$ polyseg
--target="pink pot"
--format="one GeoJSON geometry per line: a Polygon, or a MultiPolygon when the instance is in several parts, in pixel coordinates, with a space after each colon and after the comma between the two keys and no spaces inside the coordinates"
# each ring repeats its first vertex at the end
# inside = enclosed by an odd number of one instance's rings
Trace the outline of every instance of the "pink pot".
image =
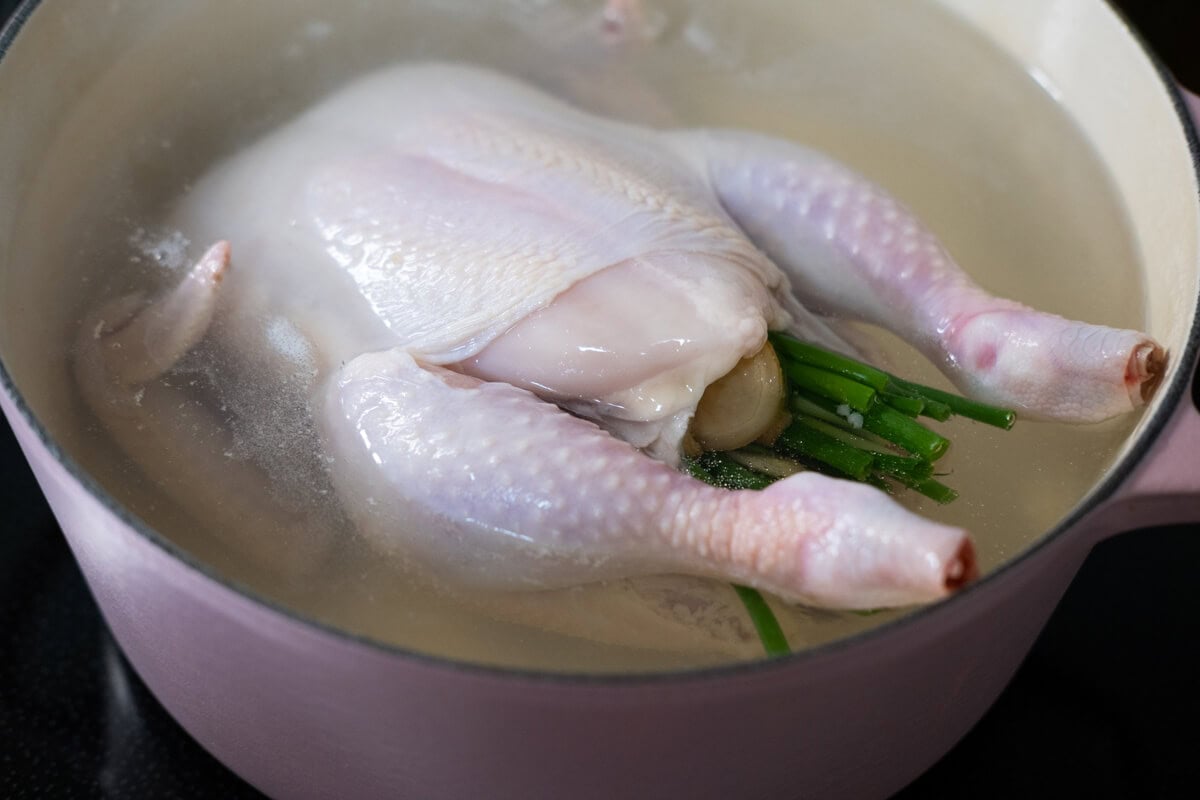
{"type": "Polygon", "coordinates": [[[314,623],[232,586],[125,511],[48,432],[62,365],[47,370],[21,321],[40,313],[41,292],[25,291],[20,267],[6,253],[24,199],[37,188],[33,177],[40,147],[78,91],[64,76],[115,57],[166,14],[147,12],[145,23],[114,5],[115,24],[98,4],[51,0],[7,27],[0,42],[0,106],[23,108],[0,119],[0,401],[110,628],[139,675],[176,719],[214,756],[269,795],[281,797],[871,797],[895,791],[936,761],[978,720],[1010,679],[1090,548],[1103,537],[1134,527],[1200,519],[1200,379],[1196,375],[1200,336],[1200,230],[1194,130],[1182,98],[1105,5],[945,0],[994,42],[1062,88],[1064,105],[1090,130],[1126,201],[1146,259],[1152,330],[1174,354],[1171,368],[1155,400],[1113,468],[1073,512],[1032,548],[949,601],[850,639],[770,662],[662,676],[569,677],[458,664],[380,645],[314,623]],[[1072,27],[1058,25],[1069,5],[1072,27]]]}

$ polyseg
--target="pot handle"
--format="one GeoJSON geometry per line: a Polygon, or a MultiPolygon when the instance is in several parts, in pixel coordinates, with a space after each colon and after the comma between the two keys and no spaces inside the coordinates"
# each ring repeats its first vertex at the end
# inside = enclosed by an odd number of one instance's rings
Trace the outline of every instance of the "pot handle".
{"type": "MultiPolygon", "coordinates": [[[[1150,451],[1120,491],[1115,503],[1104,514],[1109,517],[1105,528],[1115,531],[1173,523],[1200,522],[1200,358],[1185,366],[1192,378],[1189,390],[1181,400],[1150,451]]],[[[1181,87],[1180,91],[1196,125],[1200,130],[1200,97],[1181,87]]]]}

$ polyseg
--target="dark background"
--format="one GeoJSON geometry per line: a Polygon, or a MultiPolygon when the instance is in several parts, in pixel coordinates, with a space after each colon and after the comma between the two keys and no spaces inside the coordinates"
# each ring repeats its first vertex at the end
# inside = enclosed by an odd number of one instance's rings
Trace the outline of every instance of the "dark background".
{"type": "MultiPolygon", "coordinates": [[[[1129,798],[1200,796],[1199,732],[1200,651],[1195,641],[1200,633],[1200,525],[1133,531],[1100,545],[1087,561],[1018,674],[990,712],[952,752],[899,796],[907,800],[943,797],[1012,798],[1074,797],[1129,798]]],[[[259,796],[196,746],[155,702],[119,654],[6,425],[0,426],[0,797],[76,797],[235,798],[259,796]]],[[[1184,84],[1200,89],[1200,0],[1123,1],[1117,4],[1184,84]]],[[[0,0],[0,20],[11,14],[15,0],[0,0]]]]}

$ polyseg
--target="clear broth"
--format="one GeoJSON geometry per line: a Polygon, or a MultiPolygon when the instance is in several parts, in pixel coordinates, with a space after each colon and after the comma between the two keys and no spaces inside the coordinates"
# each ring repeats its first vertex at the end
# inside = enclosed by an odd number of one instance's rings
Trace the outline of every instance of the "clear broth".
{"type": "MultiPolygon", "coordinates": [[[[821,2],[715,4],[649,1],[652,42],[606,43],[599,32],[597,3],[520,0],[492,3],[345,3],[331,16],[327,2],[239,4],[234,20],[188,3],[100,78],[46,161],[42,188],[69,212],[60,254],[77,281],[63,289],[76,313],[56,335],[69,344],[82,314],[114,295],[169,284],[180,260],[199,253],[162,226],[173,199],[205,169],[357,74],[399,60],[469,60],[513,73],[601,112],[653,125],[724,126],[756,129],[822,149],[887,187],[934,229],[965,269],[990,290],[1053,312],[1119,327],[1140,327],[1144,316],[1138,259],[1119,199],[1083,134],[1040,83],[958,20],[932,3],[821,2]],[[213,43],[210,49],[191,45],[200,36],[213,43]]],[[[757,657],[758,647],[731,591],[716,583],[672,577],[597,585],[532,596],[446,598],[380,560],[348,529],[337,530],[316,571],[276,562],[261,531],[221,531],[182,512],[164,488],[126,458],[94,419],[59,437],[103,485],[144,520],[217,571],[257,593],[334,626],[422,652],[471,661],[562,671],[655,671],[757,657]]],[[[945,426],[956,446],[942,463],[961,498],[946,508],[908,496],[904,501],[928,516],[970,528],[986,572],[1028,547],[1076,505],[1108,468],[1135,419],[1084,427],[1021,423],[1009,434],[963,421],[945,426]]],[[[906,612],[859,616],[775,605],[794,649],[838,639],[906,612]]],[[[897,370],[923,382],[945,382],[905,344],[878,333],[897,370]]]]}

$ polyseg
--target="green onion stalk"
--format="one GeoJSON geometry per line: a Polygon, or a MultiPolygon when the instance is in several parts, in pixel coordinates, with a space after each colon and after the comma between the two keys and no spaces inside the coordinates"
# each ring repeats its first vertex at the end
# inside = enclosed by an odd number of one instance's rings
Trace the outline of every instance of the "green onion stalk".
{"type": "MultiPolygon", "coordinates": [[[[791,422],[769,446],[753,445],[728,453],[711,451],[685,461],[685,468],[693,477],[718,487],[736,490],[761,490],[791,471],[778,466],[789,464],[873,485],[892,494],[908,488],[943,505],[956,499],[958,493],[935,478],[933,464],[949,450],[950,441],[918,420],[923,417],[940,423],[957,415],[1008,431],[1017,420],[1013,411],[973,401],[938,389],[907,381],[870,365],[799,340],[787,334],[772,331],[768,339],[778,357],[786,382],[791,422]],[[752,468],[756,465],[770,465],[772,474],[752,468]]],[[[734,585],[768,656],[783,655],[790,650],[780,625],[763,596],[752,588],[734,585]]]]}

